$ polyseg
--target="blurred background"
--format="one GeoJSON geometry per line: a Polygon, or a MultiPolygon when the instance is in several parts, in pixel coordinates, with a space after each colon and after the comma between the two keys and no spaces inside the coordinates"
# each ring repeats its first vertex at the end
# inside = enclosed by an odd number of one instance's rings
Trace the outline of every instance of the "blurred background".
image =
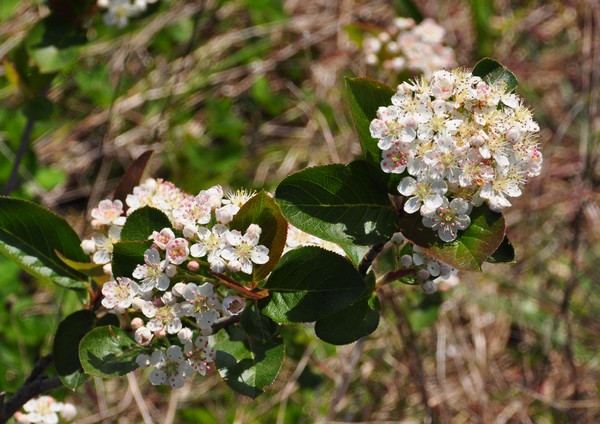
{"type": "MultiPolygon", "coordinates": [[[[481,57],[492,56],[514,72],[520,83],[518,91],[539,121],[544,168],[506,212],[508,235],[516,249],[517,264],[485,265],[483,274],[460,273],[460,283],[428,297],[412,286],[388,286],[381,293],[384,317],[375,333],[351,346],[335,347],[316,340],[311,327],[285,328],[288,358],[273,388],[254,401],[235,394],[213,372],[178,391],[152,387],[142,373],[111,381],[92,380],[75,392],[56,392],[79,408],[77,423],[330,423],[368,422],[373,423],[589,423],[600,422],[600,290],[600,201],[600,115],[600,3],[596,0],[529,1],[329,0],[160,0],[121,29],[105,25],[100,10],[90,18],[86,45],[46,88],[34,114],[26,111],[24,91],[10,74],[15,52],[36,22],[48,14],[48,5],[40,0],[1,0],[0,5],[0,135],[0,186],[12,195],[34,200],[66,217],[82,237],[90,234],[88,211],[112,192],[128,163],[148,149],[155,150],[150,172],[194,194],[215,184],[234,189],[240,187],[273,189],[284,176],[309,165],[351,161],[361,153],[344,95],[344,77],[367,76],[395,85],[416,70],[391,71],[368,57],[363,40],[387,30],[397,17],[430,18],[444,28],[443,44],[454,50],[454,64],[471,68],[481,57]],[[19,157],[23,156],[17,179],[10,176],[19,157]],[[20,149],[22,138],[30,140],[26,149],[20,149]]],[[[48,352],[58,322],[81,305],[74,294],[31,278],[13,264],[0,257],[0,390],[12,391],[20,386],[38,357],[48,352]]]]}

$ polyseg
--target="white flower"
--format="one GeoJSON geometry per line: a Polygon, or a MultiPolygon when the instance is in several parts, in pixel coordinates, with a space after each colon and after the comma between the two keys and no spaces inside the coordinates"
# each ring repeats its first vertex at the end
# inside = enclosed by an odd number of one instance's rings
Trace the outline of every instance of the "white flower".
{"type": "Polygon", "coordinates": [[[243,236],[238,230],[232,230],[226,234],[226,239],[229,245],[224,247],[220,255],[228,262],[227,266],[231,271],[236,272],[241,271],[247,274],[252,274],[253,263],[258,264],[263,264],[267,263],[269,259],[268,255],[269,251],[267,247],[258,244],[259,239],[254,232],[247,232],[243,236]]]}
{"type": "Polygon", "coordinates": [[[142,326],[137,329],[134,334],[134,338],[136,342],[144,346],[149,345],[154,335],[153,334],[150,329],[144,326],[142,326]]]}
{"type": "Polygon", "coordinates": [[[26,414],[24,414],[19,412],[14,415],[18,423],[27,424],[31,423],[54,424],[59,422],[58,412],[65,420],[72,420],[76,414],[75,407],[69,403],[57,402],[52,396],[40,396],[40,397],[29,400],[22,406],[26,414]],[[65,415],[63,416],[63,410],[65,415]]]}
{"type": "Polygon", "coordinates": [[[104,307],[108,309],[112,309],[116,308],[123,309],[130,307],[132,304],[135,296],[139,291],[139,286],[134,282],[128,278],[124,277],[117,277],[115,281],[109,281],[105,283],[102,288],[102,293],[104,297],[101,302],[104,307]]]}
{"type": "Polygon", "coordinates": [[[245,307],[245,300],[237,296],[228,296],[223,299],[222,306],[223,311],[225,315],[237,315],[242,312],[245,307]]]}
{"type": "Polygon", "coordinates": [[[418,124],[412,118],[404,116],[398,107],[394,106],[380,107],[377,112],[377,118],[372,121],[370,125],[370,132],[372,137],[379,139],[378,143],[378,147],[383,150],[388,150],[395,144],[401,142],[407,143],[413,140],[416,136],[415,128],[418,124]]]}
{"type": "Polygon", "coordinates": [[[191,246],[190,251],[191,256],[198,258],[206,256],[210,264],[211,264],[220,258],[221,252],[227,243],[226,236],[229,230],[225,225],[217,224],[213,226],[212,230],[202,227],[198,228],[198,235],[199,241],[191,246]]]}
{"type": "Polygon", "coordinates": [[[422,214],[426,214],[441,206],[443,197],[447,190],[447,186],[445,182],[440,180],[428,181],[423,181],[419,182],[411,177],[404,177],[398,186],[399,192],[405,196],[412,196],[404,203],[404,210],[408,213],[414,213],[420,209],[422,214]]]}
{"type": "Polygon", "coordinates": [[[189,283],[179,290],[185,301],[177,305],[177,312],[179,316],[190,316],[195,318],[199,326],[203,330],[210,330],[212,325],[220,315],[221,304],[215,294],[211,283],[207,282],[199,286],[194,283],[189,283]]]}
{"type": "Polygon", "coordinates": [[[96,233],[91,237],[96,246],[96,251],[92,258],[93,262],[99,264],[105,264],[111,262],[112,259],[113,245],[120,241],[120,236],[122,227],[114,225],[109,228],[107,235],[96,233]]]}
{"type": "Polygon", "coordinates": [[[151,332],[159,332],[164,329],[169,334],[177,334],[183,327],[177,312],[177,305],[172,301],[165,302],[168,298],[163,295],[157,306],[151,301],[144,302],[142,308],[142,312],[146,317],[151,318],[146,326],[151,332]]]}
{"type": "Polygon", "coordinates": [[[98,207],[92,209],[91,214],[95,228],[101,225],[124,225],[126,219],[123,215],[123,203],[119,200],[110,201],[112,200],[105,199],[99,202],[98,207]]]}
{"type": "Polygon", "coordinates": [[[218,221],[223,224],[229,223],[233,218],[233,217],[239,210],[250,198],[254,196],[255,192],[242,189],[236,191],[227,193],[227,195],[222,200],[223,206],[215,210],[215,214],[218,221]]]}
{"type": "Polygon", "coordinates": [[[153,240],[154,244],[161,249],[165,250],[170,241],[175,240],[175,235],[173,231],[169,228],[164,228],[159,232],[153,231],[152,235],[149,238],[153,240]]]}
{"type": "Polygon", "coordinates": [[[144,255],[145,265],[137,265],[136,269],[133,272],[133,277],[142,280],[140,286],[140,291],[147,292],[155,288],[164,292],[169,286],[170,282],[170,278],[166,275],[165,271],[168,264],[168,260],[161,260],[159,252],[156,249],[152,248],[145,251],[144,255]]]}
{"type": "Polygon", "coordinates": [[[192,370],[189,364],[184,357],[180,346],[172,345],[165,352],[161,350],[155,350],[148,360],[145,356],[137,363],[147,363],[155,368],[150,375],[150,380],[153,385],[160,385],[167,384],[174,388],[181,388],[185,383],[185,377],[191,374],[192,370]]]}
{"type": "Polygon", "coordinates": [[[188,362],[192,368],[200,374],[204,376],[209,368],[208,364],[214,362],[215,352],[213,348],[209,346],[208,338],[200,336],[196,338],[195,342],[187,341],[184,346],[184,351],[188,362]]]}
{"type": "MultiPolygon", "coordinates": [[[[107,7],[108,9],[103,18],[106,25],[121,28],[125,27],[129,21],[129,18],[136,16],[143,11],[140,7],[134,4],[131,4],[130,0],[110,0],[107,7]]],[[[105,4],[106,2],[100,3],[105,4]]]]}
{"type": "Polygon", "coordinates": [[[166,249],[166,256],[169,261],[170,262],[175,265],[179,265],[188,259],[189,254],[188,241],[184,238],[177,238],[172,240],[167,244],[166,249]]]}
{"type": "MultiPolygon", "coordinates": [[[[445,242],[450,242],[456,239],[458,230],[464,230],[470,225],[470,217],[468,216],[469,208],[469,204],[464,199],[456,198],[449,202],[444,196],[442,205],[432,212],[424,216],[422,220],[424,225],[438,232],[438,236],[445,242]]],[[[437,267],[436,275],[439,275],[439,267],[437,267]]]]}

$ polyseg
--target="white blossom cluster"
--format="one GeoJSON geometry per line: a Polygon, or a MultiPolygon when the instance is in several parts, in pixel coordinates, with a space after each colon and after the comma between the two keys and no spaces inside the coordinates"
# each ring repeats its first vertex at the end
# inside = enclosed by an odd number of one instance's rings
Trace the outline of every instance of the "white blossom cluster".
{"type": "Polygon", "coordinates": [[[70,421],[74,419],[77,413],[75,406],[70,403],[57,401],[53,397],[45,395],[27,401],[23,406],[25,413],[21,412],[15,413],[14,418],[18,424],[31,424],[35,423],[50,424],[57,424],[59,420],[70,421]]]}
{"type": "Polygon", "coordinates": [[[366,62],[371,65],[382,65],[384,69],[398,73],[404,70],[408,70],[415,73],[429,76],[436,70],[450,68],[456,65],[453,49],[443,45],[445,30],[433,20],[428,18],[417,24],[411,18],[395,18],[393,25],[386,30],[381,32],[376,36],[366,36],[363,41],[363,50],[366,56],[366,62]]]}
{"type": "Polygon", "coordinates": [[[387,173],[408,174],[398,185],[398,192],[407,198],[403,209],[408,213],[421,212],[423,224],[437,232],[440,238],[448,243],[456,239],[458,231],[466,229],[470,224],[471,207],[487,203],[491,210],[498,212],[512,204],[507,198],[520,196],[522,188],[530,177],[540,174],[543,158],[538,146],[539,126],[519,96],[507,92],[503,81],[490,85],[464,68],[451,71],[435,71],[431,77],[402,83],[391,100],[392,104],[378,109],[377,116],[370,124],[370,132],[381,150],[381,169],[387,173]]]}
{"type": "Polygon", "coordinates": [[[215,284],[219,275],[229,272],[251,274],[254,266],[268,263],[270,250],[259,243],[261,228],[255,224],[250,224],[244,233],[230,229],[227,225],[245,202],[252,197],[252,193],[240,190],[224,196],[221,186],[214,186],[194,196],[185,193],[168,181],[149,179],[135,189],[125,200],[129,208],[125,215],[122,201],[103,200],[91,212],[93,226],[96,231],[91,239],[82,241],[82,246],[96,264],[105,264],[105,270],[112,278],[102,285],[102,305],[108,310],[118,314],[129,313],[135,316],[131,322],[135,340],[141,345],[149,346],[167,336],[179,342],[166,349],[157,349],[150,355],[140,355],[136,361],[142,367],[154,366],[150,379],[153,384],[168,384],[174,387],[181,387],[186,376],[191,375],[194,370],[204,375],[215,357],[208,337],[212,332],[212,325],[221,317],[239,314],[245,307],[244,299],[236,295],[227,294],[221,286],[215,284]],[[171,221],[172,228],[164,228],[151,234],[152,246],[144,252],[144,263],[139,263],[131,275],[113,275],[110,264],[114,244],[119,241],[122,228],[131,213],[145,206],[155,207],[165,213],[171,221]]]}
{"type": "Polygon", "coordinates": [[[413,275],[416,282],[421,285],[425,293],[430,294],[437,292],[439,285],[443,290],[458,284],[458,270],[448,265],[429,256],[418,247],[409,243],[401,233],[397,233],[392,237],[392,242],[404,253],[400,258],[401,269],[411,270],[415,273],[413,275]]]}
{"type": "Polygon", "coordinates": [[[103,20],[107,25],[122,28],[128,24],[130,18],[134,18],[142,14],[147,10],[148,4],[152,4],[157,2],[157,0],[97,0],[98,7],[106,10],[103,16],[103,20]]]}

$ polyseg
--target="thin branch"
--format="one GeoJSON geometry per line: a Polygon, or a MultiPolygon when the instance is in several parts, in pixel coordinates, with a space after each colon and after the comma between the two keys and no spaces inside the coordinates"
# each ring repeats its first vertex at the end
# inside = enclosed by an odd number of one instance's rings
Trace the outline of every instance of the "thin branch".
{"type": "Polygon", "coordinates": [[[62,383],[59,377],[52,377],[40,376],[27,384],[23,385],[11,398],[2,405],[0,405],[0,424],[4,424],[28,401],[43,393],[62,386],[62,383]]]}
{"type": "Polygon", "coordinates": [[[364,256],[361,260],[358,266],[358,271],[362,276],[366,276],[368,270],[372,264],[372,263],[381,252],[385,245],[385,241],[371,246],[369,250],[364,256]]]}

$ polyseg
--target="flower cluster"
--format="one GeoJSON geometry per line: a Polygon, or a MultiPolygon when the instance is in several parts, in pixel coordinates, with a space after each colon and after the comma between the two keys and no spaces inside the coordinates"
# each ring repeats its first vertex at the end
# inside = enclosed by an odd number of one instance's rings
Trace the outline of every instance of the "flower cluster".
{"type": "Polygon", "coordinates": [[[533,119],[532,112],[524,106],[521,98],[507,91],[505,82],[487,83],[467,70],[456,69],[452,71],[435,71],[431,77],[401,84],[391,100],[392,105],[380,108],[370,126],[371,136],[377,139],[381,154],[381,167],[384,172],[410,175],[403,178],[398,186],[399,193],[408,198],[403,207],[407,213],[421,212],[424,225],[436,231],[442,240],[449,242],[455,240],[458,231],[466,229],[470,223],[469,215],[473,207],[487,203],[491,210],[498,212],[512,204],[507,198],[520,196],[522,188],[529,178],[541,173],[542,155],[538,147],[539,126],[533,119]]]}
{"type": "Polygon", "coordinates": [[[166,350],[159,347],[150,355],[139,355],[138,364],[143,367],[155,367],[150,379],[153,384],[168,384],[174,387],[181,387],[185,377],[191,375],[194,370],[204,375],[215,357],[208,336],[212,334],[212,327],[219,318],[239,314],[245,307],[244,299],[227,291],[217,284],[220,278],[227,278],[223,273],[239,273],[252,274],[253,266],[268,263],[270,250],[259,242],[262,230],[257,224],[250,224],[243,233],[227,226],[243,205],[253,194],[243,190],[224,195],[221,186],[214,186],[194,196],[185,193],[168,181],[149,179],[134,189],[126,199],[127,214],[121,201],[102,200],[91,212],[93,226],[96,231],[91,239],[82,241],[82,246],[96,264],[105,264],[105,271],[112,277],[102,285],[102,304],[107,310],[119,314],[127,313],[132,315],[131,325],[135,340],[143,346],[162,345],[166,336],[172,345],[166,350]],[[149,238],[153,244],[145,251],[143,263],[139,263],[130,275],[112,275],[111,263],[114,244],[120,241],[120,234],[130,214],[147,205],[163,212],[170,220],[171,226],[152,233],[149,238]]]}
{"type": "Polygon", "coordinates": [[[77,413],[75,406],[70,403],[64,402],[57,402],[52,396],[40,396],[26,402],[23,407],[25,413],[19,412],[15,413],[14,417],[17,423],[22,424],[31,424],[35,423],[50,424],[55,424],[59,422],[59,418],[68,421],[73,420],[77,413]]]}
{"type": "Polygon", "coordinates": [[[101,8],[106,9],[106,12],[103,16],[104,21],[107,25],[122,28],[128,24],[130,18],[133,18],[139,16],[147,10],[148,4],[156,3],[157,0],[97,0],[97,5],[101,8]]]}
{"type": "Polygon", "coordinates": [[[366,56],[366,62],[371,65],[377,65],[381,63],[384,69],[398,73],[404,70],[408,70],[415,73],[429,76],[436,70],[450,68],[455,66],[454,50],[441,44],[446,31],[431,19],[426,19],[417,25],[413,19],[407,18],[396,18],[387,31],[380,32],[376,37],[366,36],[363,42],[363,49],[366,56]]]}
{"type": "Polygon", "coordinates": [[[400,269],[409,270],[413,271],[412,277],[416,283],[421,285],[425,293],[430,294],[435,293],[442,284],[446,287],[450,287],[458,284],[458,270],[448,265],[429,256],[418,247],[409,243],[401,233],[396,233],[392,239],[392,241],[398,248],[401,253],[400,262],[400,269]]]}

